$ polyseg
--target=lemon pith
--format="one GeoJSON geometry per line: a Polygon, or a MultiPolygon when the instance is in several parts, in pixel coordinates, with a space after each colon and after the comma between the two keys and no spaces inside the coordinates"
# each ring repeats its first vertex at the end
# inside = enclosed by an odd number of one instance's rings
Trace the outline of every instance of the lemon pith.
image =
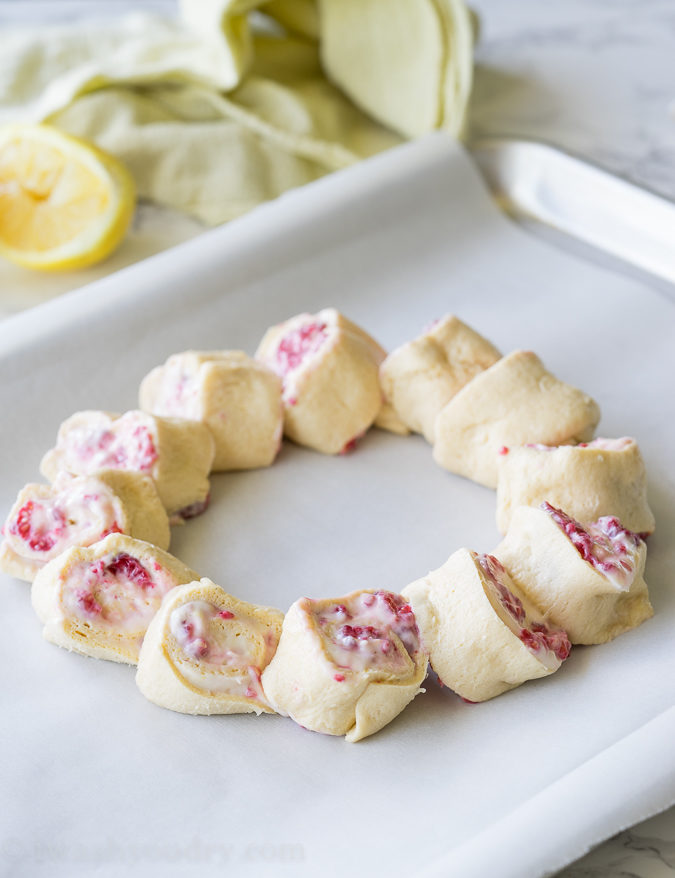
{"type": "Polygon", "coordinates": [[[133,215],[135,204],[135,187],[131,175],[119,161],[90,144],[45,125],[11,125],[0,128],[0,255],[26,267],[44,270],[61,270],[85,267],[103,259],[121,242],[133,215]]]}

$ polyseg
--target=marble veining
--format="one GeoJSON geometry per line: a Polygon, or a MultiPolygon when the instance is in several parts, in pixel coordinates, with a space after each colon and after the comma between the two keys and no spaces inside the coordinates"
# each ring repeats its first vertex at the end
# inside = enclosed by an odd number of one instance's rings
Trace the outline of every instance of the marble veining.
{"type": "Polygon", "coordinates": [[[550,4],[529,0],[514,0],[508,4],[495,0],[473,0],[482,20],[481,38],[476,50],[476,83],[471,109],[472,136],[506,134],[544,140],[582,156],[671,198],[675,198],[675,115],[672,109],[675,101],[675,5],[669,0],[567,0],[562,4],[550,4]]]}
{"type": "Polygon", "coordinates": [[[675,816],[671,810],[621,833],[606,842],[558,874],[558,878],[614,878],[667,878],[675,874],[675,816]]]}

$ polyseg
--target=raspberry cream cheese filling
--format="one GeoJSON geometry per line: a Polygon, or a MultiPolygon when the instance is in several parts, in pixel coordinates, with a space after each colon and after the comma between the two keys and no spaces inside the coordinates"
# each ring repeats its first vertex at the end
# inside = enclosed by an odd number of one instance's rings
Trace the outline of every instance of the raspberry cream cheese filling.
{"type": "Polygon", "coordinates": [[[168,519],[151,479],[135,473],[101,471],[95,476],[70,477],[62,475],[53,485],[29,484],[22,489],[3,528],[4,539],[0,547],[0,568],[11,575],[30,582],[45,564],[71,546],[89,546],[111,533],[126,533],[168,548],[170,536],[168,519]]]}
{"type": "Polygon", "coordinates": [[[31,595],[34,610],[44,625],[43,634],[46,639],[58,645],[93,657],[132,664],[137,662],[141,645],[148,626],[160,606],[163,597],[178,585],[193,580],[196,574],[172,556],[145,542],[117,534],[112,534],[89,548],[74,547],[61,554],[42,569],[33,583],[31,595]]]}
{"type": "Polygon", "coordinates": [[[419,635],[412,608],[396,594],[381,591],[373,593],[362,593],[342,603],[330,604],[314,613],[314,618],[320,629],[328,655],[340,669],[361,672],[371,669],[380,669],[394,675],[410,669],[410,657],[420,650],[419,635]]]}
{"type": "Polygon", "coordinates": [[[522,599],[513,594],[514,585],[503,566],[496,557],[488,554],[476,554],[475,556],[484,574],[483,586],[490,603],[501,619],[531,652],[551,671],[555,671],[570,653],[571,645],[565,631],[555,626],[547,625],[532,606],[527,612],[522,599]],[[536,619],[531,615],[536,613],[536,619]]]}
{"type": "Polygon", "coordinates": [[[133,411],[115,418],[102,412],[90,412],[88,418],[76,419],[64,434],[64,440],[60,448],[61,457],[59,469],[77,473],[79,469],[89,472],[109,468],[138,471],[150,474],[158,457],[155,438],[152,429],[133,411]]]}
{"type": "Polygon", "coordinates": [[[654,531],[654,516],[648,504],[646,470],[637,442],[628,436],[617,439],[600,438],[577,445],[549,446],[538,443],[510,449],[498,459],[497,526],[502,533],[506,532],[514,509],[522,505],[537,507],[544,501],[564,510],[580,522],[591,522],[604,515],[612,515],[620,519],[625,527],[644,537],[654,531]]]}
{"type": "Polygon", "coordinates": [[[566,629],[572,643],[590,644],[606,642],[640,624],[653,614],[643,574],[646,556],[646,545],[638,535],[626,529],[615,516],[604,516],[585,527],[563,511],[545,502],[540,508],[519,507],[514,511],[507,534],[494,553],[504,565],[513,579],[550,621],[566,629]]]}
{"type": "Polygon", "coordinates": [[[599,406],[583,392],[555,378],[533,352],[516,350],[476,376],[450,400],[440,412],[435,423],[434,460],[444,468],[492,488],[497,487],[499,458],[507,456],[510,448],[528,443],[555,444],[590,440],[600,418],[599,406]]]}
{"type": "Polygon", "coordinates": [[[303,597],[293,604],[286,615],[277,653],[262,676],[262,684],[268,699],[277,712],[290,717],[305,728],[332,735],[345,735],[348,741],[354,742],[376,732],[393,719],[420,692],[427,668],[427,658],[422,648],[414,614],[408,603],[399,595],[386,591],[357,591],[339,599],[313,600],[303,597]]]}
{"type": "Polygon", "coordinates": [[[423,643],[429,654],[431,666],[443,683],[466,700],[478,702],[492,698],[527,681],[549,675],[557,670],[569,653],[570,644],[565,632],[547,622],[516,585],[496,558],[462,548],[455,552],[444,565],[404,588],[402,593],[410,602],[417,618],[423,643]]]}
{"type": "Polygon", "coordinates": [[[163,365],[155,368],[144,377],[139,388],[139,405],[142,410],[164,417],[177,417],[192,420],[202,420],[203,414],[199,377],[200,366],[211,358],[217,356],[217,352],[198,352],[189,351],[171,355],[163,365]]]}
{"type": "Polygon", "coordinates": [[[614,451],[622,451],[636,444],[635,440],[631,437],[609,438],[597,437],[591,441],[580,443],[578,447],[614,451]]]}
{"type": "Polygon", "coordinates": [[[282,385],[279,375],[241,351],[188,351],[172,355],[165,364],[152,370],[142,381],[139,394],[139,402],[142,409],[159,416],[178,417],[202,422],[208,427],[215,440],[215,454],[212,467],[214,471],[238,470],[269,466],[279,451],[283,429],[282,385]]]}
{"type": "Polygon", "coordinates": [[[289,328],[282,336],[276,348],[274,358],[274,369],[284,380],[284,399],[292,398],[296,390],[296,383],[301,375],[303,366],[309,366],[312,359],[320,350],[329,339],[328,323],[320,319],[315,319],[310,315],[302,315],[299,325],[289,328]]]}
{"type": "Polygon", "coordinates": [[[369,335],[334,309],[324,309],[315,315],[301,314],[269,329],[258,347],[255,357],[279,375],[283,383],[284,432],[293,441],[327,454],[336,454],[346,449],[374,423],[382,404],[378,369],[386,353],[369,335]]]}
{"type": "Polygon", "coordinates": [[[635,574],[637,554],[642,541],[638,535],[626,529],[615,516],[604,516],[584,527],[569,515],[545,502],[540,507],[548,513],[558,526],[569,538],[583,559],[600,571],[619,589],[626,590],[630,587],[635,574]]]}
{"type": "Polygon", "coordinates": [[[99,411],[81,411],[70,417],[60,426],[56,446],[43,457],[40,470],[51,482],[62,472],[80,475],[92,474],[104,468],[138,472],[150,476],[169,515],[180,517],[186,508],[192,516],[200,505],[205,509],[209,492],[208,478],[214,454],[214,441],[208,428],[199,422],[174,418],[162,418],[140,411],[130,411],[122,415],[99,411]]]}
{"type": "Polygon", "coordinates": [[[389,354],[380,366],[380,379],[385,398],[401,421],[413,432],[422,433],[428,441],[433,444],[436,417],[441,410],[458,391],[480,372],[490,367],[500,359],[501,354],[492,344],[453,315],[446,315],[436,321],[415,339],[402,345],[389,354]]]}
{"type": "Polygon", "coordinates": [[[261,674],[274,656],[282,628],[283,614],[275,609],[237,600],[207,578],[178,587],[167,596],[148,630],[140,655],[136,681],[142,693],[155,704],[179,712],[194,714],[216,714],[273,712],[261,687],[261,674]]]}

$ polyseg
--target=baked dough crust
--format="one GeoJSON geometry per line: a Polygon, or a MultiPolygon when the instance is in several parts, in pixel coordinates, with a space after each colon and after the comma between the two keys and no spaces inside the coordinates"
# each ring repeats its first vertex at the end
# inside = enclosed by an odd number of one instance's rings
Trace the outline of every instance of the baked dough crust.
{"type": "MultiPolygon", "coordinates": [[[[560,660],[544,662],[534,654],[506,623],[488,596],[489,590],[485,575],[474,552],[462,547],[451,555],[445,564],[405,587],[401,593],[410,601],[417,618],[424,646],[429,651],[430,663],[442,683],[468,701],[479,702],[495,697],[529,680],[549,675],[560,667],[560,660]]],[[[543,623],[542,616],[507,575],[502,574],[507,587],[518,603],[524,606],[528,617],[543,623]]]]}
{"type": "Polygon", "coordinates": [[[209,428],[215,440],[215,454],[212,466],[213,471],[241,470],[270,466],[280,449],[283,427],[282,387],[280,378],[264,365],[240,351],[188,351],[170,356],[164,365],[154,368],[142,381],[139,393],[140,408],[159,416],[185,418],[199,421],[209,428]]]}
{"type": "Polygon", "coordinates": [[[142,431],[149,452],[144,457],[140,454],[120,466],[125,469],[140,471],[154,480],[159,495],[169,515],[180,515],[183,510],[205,507],[209,493],[208,476],[214,456],[214,441],[209,429],[199,422],[176,418],[161,418],[139,410],[120,414],[94,410],[76,412],[59,427],[56,446],[43,457],[40,467],[41,473],[52,482],[63,471],[83,476],[111,466],[103,451],[94,446],[94,453],[90,450],[102,436],[115,438],[126,433],[134,438],[134,431],[142,431]],[[107,460],[102,466],[97,459],[107,460]]]}
{"type": "Polygon", "coordinates": [[[435,428],[434,460],[442,467],[491,488],[496,488],[498,479],[498,459],[501,450],[530,443],[557,445],[591,439],[600,417],[600,410],[596,402],[580,390],[562,382],[546,370],[540,359],[530,351],[515,351],[475,377],[439,413],[435,428]]]}
{"type": "Polygon", "coordinates": [[[378,366],[387,354],[364,330],[330,307],[314,315],[300,314],[267,330],[254,356],[283,377],[284,433],[295,442],[326,454],[336,454],[346,450],[372,425],[381,408],[382,402],[378,366]],[[287,368],[290,360],[280,361],[279,351],[288,339],[294,340],[315,328],[315,344],[293,359],[292,368],[287,368]]]}
{"type": "Polygon", "coordinates": [[[380,366],[380,379],[385,398],[389,402],[400,419],[411,431],[423,434],[429,443],[433,444],[436,418],[441,410],[457,392],[477,375],[497,362],[501,356],[500,352],[488,341],[453,315],[449,314],[438,320],[417,338],[402,345],[390,353],[380,366]]]}
{"type": "Polygon", "coordinates": [[[273,608],[256,605],[235,598],[210,580],[204,578],[176,588],[167,595],[148,629],[140,654],[136,682],[144,696],[159,706],[183,713],[200,715],[273,712],[260,687],[260,674],[274,655],[281,632],[284,614],[273,608]],[[210,614],[202,608],[201,604],[214,610],[213,617],[206,625],[212,628],[204,634],[222,638],[227,646],[231,645],[239,657],[245,649],[247,661],[241,666],[225,661],[215,664],[190,654],[182,649],[172,627],[172,620],[184,609],[198,605],[204,617],[210,614]]]}
{"type": "Polygon", "coordinates": [[[514,510],[508,532],[493,554],[504,564],[513,579],[548,619],[566,629],[573,644],[595,644],[604,643],[637,626],[654,614],[643,575],[646,558],[646,544],[641,540],[635,552],[633,580],[627,588],[618,587],[581,556],[573,543],[548,513],[542,509],[521,506],[514,510]]]}
{"type": "Polygon", "coordinates": [[[150,544],[121,534],[112,534],[90,547],[72,547],[47,564],[37,575],[31,590],[32,605],[43,626],[43,637],[54,644],[95,658],[136,665],[142,640],[150,621],[159,608],[163,596],[177,585],[195,580],[197,574],[174,557],[150,544]],[[118,573],[122,573],[122,584],[116,587],[110,580],[118,573]],[[103,597],[98,596],[107,577],[109,593],[103,597]],[[134,582],[133,573],[140,574],[140,582],[134,582]],[[124,576],[126,570],[132,576],[124,576]]]}
{"type": "Polygon", "coordinates": [[[557,447],[524,446],[511,449],[498,459],[497,526],[502,535],[507,532],[514,508],[521,506],[539,507],[545,500],[582,523],[590,523],[605,515],[615,515],[626,528],[636,533],[647,535],[653,532],[656,522],[647,501],[647,483],[645,466],[637,442],[627,437],[619,440],[598,439],[578,446],[565,445],[557,447]]]}

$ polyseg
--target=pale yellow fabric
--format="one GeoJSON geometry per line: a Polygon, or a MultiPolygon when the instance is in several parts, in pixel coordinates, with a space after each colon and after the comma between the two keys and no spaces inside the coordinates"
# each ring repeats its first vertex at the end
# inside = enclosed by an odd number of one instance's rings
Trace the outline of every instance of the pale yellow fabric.
{"type": "Polygon", "coordinates": [[[290,33],[297,34],[309,39],[318,40],[320,32],[319,27],[319,15],[316,0],[269,0],[263,8],[263,12],[277,21],[290,33]]]}
{"type": "MultiPolygon", "coordinates": [[[[112,22],[0,31],[0,121],[47,121],[71,133],[87,138],[121,158],[133,173],[141,196],[186,211],[211,225],[226,221],[277,195],[399,143],[402,136],[375,119],[389,123],[391,99],[385,95],[385,72],[379,68],[375,95],[385,109],[374,113],[366,100],[355,99],[368,113],[360,109],[324,76],[316,36],[319,21],[315,0],[271,0],[269,16],[296,35],[252,34],[249,12],[258,5],[265,10],[264,0],[180,0],[181,20],[174,21],[139,13],[112,22]]],[[[439,35],[443,17],[421,11],[431,0],[420,0],[419,10],[424,22],[411,36],[423,33],[427,42],[412,48],[398,60],[408,65],[414,56],[433,54],[435,67],[418,72],[404,100],[427,108],[415,116],[415,134],[434,127],[448,115],[435,109],[446,93],[448,76],[432,87],[433,72],[443,68],[448,44],[458,34],[439,35]]],[[[352,40],[334,9],[326,26],[322,26],[322,38],[334,46],[336,39],[352,40]]],[[[363,33],[358,33],[359,46],[372,37],[380,47],[383,34],[373,35],[366,7],[404,2],[399,0],[364,0],[363,33]]],[[[395,48],[388,47],[382,61],[397,66],[395,48]]],[[[398,70],[391,69],[391,85],[396,87],[398,70]]],[[[433,0],[457,6],[461,0],[433,0]]],[[[344,0],[348,15],[352,0],[344,0]]],[[[459,91],[467,85],[460,76],[459,91]]]]}
{"type": "Polygon", "coordinates": [[[136,179],[140,195],[189,212],[209,224],[217,224],[240,215],[263,201],[396,144],[400,139],[368,119],[322,77],[316,47],[289,39],[259,37],[255,46],[256,60],[247,78],[238,88],[226,95],[201,85],[159,86],[132,89],[117,87],[87,94],[52,116],[51,121],[68,132],[89,138],[125,161],[136,179]]]}
{"type": "Polygon", "coordinates": [[[159,82],[176,84],[199,83],[221,90],[230,90],[239,83],[252,55],[246,17],[227,14],[240,5],[229,0],[219,0],[221,29],[206,33],[195,28],[194,20],[206,19],[207,9],[215,4],[206,0],[185,0],[184,6],[192,10],[188,21],[172,20],[154,15],[136,13],[111,21],[89,21],[85,18],[75,23],[40,28],[39,23],[15,29],[0,28],[0,122],[27,121],[37,122],[67,105],[79,95],[116,83],[138,84],[159,82]]]}
{"type": "Polygon", "coordinates": [[[324,67],[329,78],[369,115],[406,137],[416,137],[438,127],[457,135],[461,132],[472,81],[473,24],[469,11],[461,0],[319,0],[321,53],[324,67]]]}

